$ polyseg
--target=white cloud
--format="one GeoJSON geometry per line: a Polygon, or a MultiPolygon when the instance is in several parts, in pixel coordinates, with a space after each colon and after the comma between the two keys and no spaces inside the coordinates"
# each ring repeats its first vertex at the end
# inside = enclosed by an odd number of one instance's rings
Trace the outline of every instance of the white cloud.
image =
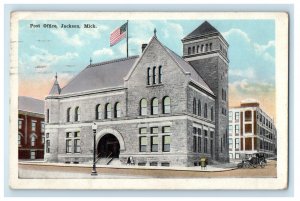
{"type": "Polygon", "coordinates": [[[184,32],[183,27],[179,24],[167,22],[165,22],[166,24],[165,23],[166,28],[164,30],[163,28],[164,37],[166,38],[170,38],[168,37],[172,36],[172,32],[177,38],[182,38],[184,36],[184,32]]]}
{"type": "Polygon", "coordinates": [[[110,56],[114,55],[114,53],[112,49],[110,48],[103,48],[98,50],[97,50],[93,52],[93,56],[99,57],[104,56],[110,56]]]}
{"type": "Polygon", "coordinates": [[[251,41],[251,40],[248,35],[248,34],[240,29],[235,28],[231,28],[229,31],[225,32],[222,33],[223,36],[227,39],[232,35],[237,35],[243,38],[246,42],[250,43],[251,41]]]}
{"type": "Polygon", "coordinates": [[[243,69],[245,68],[241,69],[242,68],[238,69],[230,68],[229,71],[230,76],[234,76],[244,78],[254,79],[256,77],[256,73],[254,69],[255,68],[249,68],[243,69]]]}
{"type": "Polygon", "coordinates": [[[253,48],[254,48],[255,53],[260,56],[265,60],[270,62],[274,62],[274,56],[273,56],[267,51],[270,49],[275,47],[275,42],[274,40],[268,41],[268,43],[264,45],[264,44],[255,43],[255,42],[251,40],[247,33],[241,30],[242,29],[233,28],[226,32],[223,32],[222,35],[227,39],[231,36],[238,36],[242,38],[253,48]]]}
{"type": "Polygon", "coordinates": [[[273,91],[275,90],[275,88],[274,84],[264,81],[255,82],[251,82],[247,79],[241,79],[243,80],[239,80],[232,83],[229,83],[229,86],[232,91],[238,91],[239,93],[248,94],[260,93],[261,94],[273,91]]]}
{"type": "MultiPolygon", "coordinates": [[[[33,45],[31,45],[30,49],[34,51],[35,54],[29,58],[30,65],[35,67],[38,66],[43,66],[47,67],[42,69],[46,70],[49,66],[52,66],[64,60],[70,60],[75,58],[79,56],[78,53],[74,52],[66,52],[66,53],[62,55],[58,55],[50,53],[49,51],[35,46],[33,45]]],[[[24,62],[22,61],[23,62],[22,64],[24,65],[24,62]]],[[[41,69],[40,71],[42,71],[41,69]]]]}
{"type": "Polygon", "coordinates": [[[71,36],[69,36],[69,35],[65,30],[61,29],[59,30],[52,30],[50,31],[54,34],[63,41],[63,42],[72,46],[83,46],[84,44],[83,40],[80,38],[79,34],[75,34],[71,36]]]}

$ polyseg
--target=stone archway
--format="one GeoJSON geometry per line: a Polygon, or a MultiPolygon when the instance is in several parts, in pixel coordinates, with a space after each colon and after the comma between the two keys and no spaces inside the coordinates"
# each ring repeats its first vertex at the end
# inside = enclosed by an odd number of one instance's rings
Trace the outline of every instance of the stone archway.
{"type": "Polygon", "coordinates": [[[125,150],[125,144],[122,135],[117,131],[113,129],[104,129],[99,132],[96,135],[97,154],[100,154],[100,157],[107,157],[111,152],[111,156],[115,158],[118,158],[120,152],[125,150]]]}

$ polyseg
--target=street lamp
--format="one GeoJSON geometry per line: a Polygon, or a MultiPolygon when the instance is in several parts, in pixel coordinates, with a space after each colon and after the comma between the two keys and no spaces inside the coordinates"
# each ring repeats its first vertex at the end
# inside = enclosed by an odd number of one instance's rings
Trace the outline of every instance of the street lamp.
{"type": "Polygon", "coordinates": [[[96,133],[97,127],[96,123],[93,123],[92,127],[94,140],[93,155],[93,168],[91,174],[92,176],[96,176],[98,175],[96,169],[96,133]]]}

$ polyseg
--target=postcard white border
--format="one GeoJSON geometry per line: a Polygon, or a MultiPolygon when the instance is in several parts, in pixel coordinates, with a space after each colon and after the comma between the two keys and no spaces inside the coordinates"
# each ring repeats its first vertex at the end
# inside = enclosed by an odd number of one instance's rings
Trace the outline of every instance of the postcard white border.
{"type": "Polygon", "coordinates": [[[10,132],[9,137],[9,183],[11,188],[18,189],[283,189],[287,188],[288,168],[288,48],[288,14],[283,12],[180,12],[97,12],[76,12],[76,16],[73,12],[13,12],[11,15],[11,47],[10,70],[10,123],[9,128],[10,132]],[[18,133],[17,127],[18,113],[18,27],[18,20],[124,20],[126,19],[131,20],[137,19],[142,20],[178,19],[223,20],[241,19],[262,20],[275,20],[276,62],[276,109],[277,135],[277,163],[277,178],[230,178],[176,179],[160,179],[156,178],[152,179],[18,179],[18,159],[17,138],[14,133],[18,133]]]}

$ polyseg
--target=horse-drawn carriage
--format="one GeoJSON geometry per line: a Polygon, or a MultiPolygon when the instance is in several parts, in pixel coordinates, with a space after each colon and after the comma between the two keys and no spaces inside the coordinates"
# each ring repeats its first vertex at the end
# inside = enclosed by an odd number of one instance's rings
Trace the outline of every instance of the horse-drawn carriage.
{"type": "Polygon", "coordinates": [[[265,158],[265,154],[263,153],[254,153],[256,154],[252,154],[248,159],[243,159],[242,162],[237,165],[238,168],[257,168],[259,165],[262,169],[263,168],[266,166],[267,162],[265,158]]]}

